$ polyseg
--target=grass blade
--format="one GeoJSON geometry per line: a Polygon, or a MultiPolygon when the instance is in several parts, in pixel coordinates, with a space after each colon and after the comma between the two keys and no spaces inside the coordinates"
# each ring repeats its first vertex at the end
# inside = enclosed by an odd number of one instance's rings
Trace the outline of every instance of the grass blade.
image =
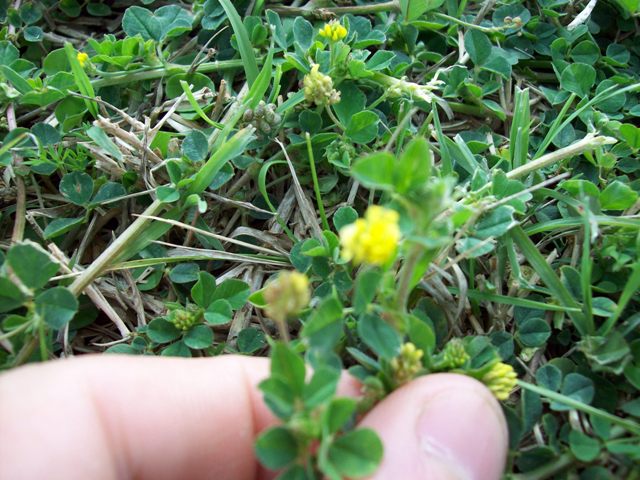
{"type": "Polygon", "coordinates": [[[242,59],[247,81],[250,87],[251,87],[258,77],[258,69],[256,57],[246,29],[238,13],[230,0],[218,0],[225,11],[235,34],[240,55],[242,59]]]}

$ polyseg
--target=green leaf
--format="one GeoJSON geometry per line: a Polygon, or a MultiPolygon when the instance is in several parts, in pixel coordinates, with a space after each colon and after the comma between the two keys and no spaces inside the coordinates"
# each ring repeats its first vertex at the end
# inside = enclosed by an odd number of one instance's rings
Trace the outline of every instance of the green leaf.
{"type": "Polygon", "coordinates": [[[235,135],[223,142],[220,147],[216,149],[209,159],[199,170],[189,188],[188,193],[191,194],[195,193],[200,194],[212,183],[215,177],[223,166],[230,160],[241,154],[253,138],[253,129],[249,128],[240,129],[235,135]]]}
{"type": "MultiPolygon", "coordinates": [[[[591,379],[577,373],[569,373],[564,379],[560,393],[565,396],[577,401],[589,405],[593,399],[595,392],[595,388],[591,379]]],[[[553,402],[550,407],[557,411],[569,410],[570,408],[558,402],[553,402]]]]}
{"type": "Polygon", "coordinates": [[[161,344],[170,342],[180,337],[182,332],[172,323],[163,318],[156,318],[149,323],[147,329],[147,335],[153,342],[161,344]]]}
{"type": "Polygon", "coordinates": [[[125,189],[121,184],[117,182],[113,182],[109,181],[102,185],[91,201],[92,205],[108,202],[117,198],[125,196],[127,193],[125,189]]]}
{"type": "Polygon", "coordinates": [[[418,19],[425,12],[439,8],[440,6],[444,4],[445,0],[401,0],[400,3],[402,13],[406,20],[410,21],[418,19]]]}
{"type": "Polygon", "coordinates": [[[160,40],[167,38],[177,37],[183,33],[190,31],[192,27],[193,18],[188,11],[176,5],[167,5],[157,9],[154,13],[159,22],[161,30],[161,36],[160,40]]]}
{"type": "Polygon", "coordinates": [[[469,29],[464,36],[464,46],[471,59],[475,65],[483,65],[488,60],[491,55],[492,49],[492,45],[486,34],[475,29],[469,29]]]}
{"type": "Polygon", "coordinates": [[[296,438],[286,427],[272,427],[261,434],[255,442],[255,449],[256,455],[262,464],[268,469],[275,470],[285,468],[294,462],[298,456],[299,448],[296,438]]]}
{"type": "Polygon", "coordinates": [[[59,218],[52,221],[47,225],[44,231],[44,238],[48,240],[49,239],[57,237],[66,233],[72,230],[76,227],[83,224],[87,219],[84,217],[77,217],[75,218],[59,218]]]}
{"type": "Polygon", "coordinates": [[[366,95],[360,90],[355,82],[349,81],[345,81],[337,87],[341,95],[341,101],[332,106],[339,120],[340,120],[344,126],[349,124],[352,116],[364,110],[366,103],[366,95]]]}
{"type": "Polygon", "coordinates": [[[569,434],[569,444],[571,451],[577,459],[583,462],[590,462],[594,460],[599,456],[601,449],[600,444],[597,439],[588,436],[583,433],[576,430],[571,430],[569,434]]]}
{"type": "Polygon", "coordinates": [[[88,128],[86,132],[89,137],[99,146],[112,156],[118,160],[122,160],[122,154],[119,148],[115,144],[100,127],[95,125],[88,128]]]}
{"type": "Polygon", "coordinates": [[[603,210],[623,210],[633,206],[638,199],[638,193],[635,191],[628,185],[617,180],[609,183],[605,189],[601,192],[599,197],[601,206],[603,210]]]}
{"type": "Polygon", "coordinates": [[[626,123],[622,123],[619,128],[620,133],[623,138],[632,149],[636,149],[640,148],[640,128],[639,128],[632,124],[626,123]]]}
{"type": "Polygon", "coordinates": [[[553,364],[547,363],[538,369],[535,374],[537,383],[541,386],[550,390],[555,391],[559,391],[561,386],[562,380],[563,375],[561,370],[553,364]]]}
{"type": "Polygon", "coordinates": [[[27,298],[25,296],[16,285],[7,278],[3,277],[0,277],[0,313],[8,312],[21,306],[27,298]]]}
{"type": "Polygon", "coordinates": [[[58,130],[52,126],[46,123],[37,123],[31,127],[31,131],[38,139],[43,146],[49,146],[54,145],[60,141],[61,136],[58,130]]]}
{"type": "Polygon", "coordinates": [[[76,205],[84,205],[88,204],[93,194],[94,183],[92,177],[84,172],[74,171],[63,176],[59,186],[60,191],[63,196],[76,205]]]}
{"type": "Polygon", "coordinates": [[[405,148],[396,166],[395,182],[398,193],[406,193],[412,190],[417,190],[425,185],[430,176],[432,163],[432,154],[429,148],[427,140],[422,137],[417,137],[410,142],[405,148]]]}
{"type": "Polygon", "coordinates": [[[332,350],[342,335],[343,325],[343,313],[342,304],[335,296],[331,295],[323,299],[317,307],[312,312],[309,318],[305,323],[301,332],[301,336],[308,339],[311,347],[326,350],[332,350]]]}
{"type": "Polygon", "coordinates": [[[134,36],[139,34],[144,40],[152,40],[159,41],[162,37],[162,27],[159,21],[152,12],[145,8],[137,6],[131,6],[126,10],[122,20],[122,27],[125,33],[129,36],[134,36]]]}
{"type": "Polygon", "coordinates": [[[213,343],[214,338],[213,331],[207,325],[196,325],[187,331],[186,335],[183,338],[184,343],[190,348],[197,349],[202,349],[210,347],[213,343]]]}
{"type": "Polygon", "coordinates": [[[357,407],[357,401],[352,398],[333,398],[324,412],[322,422],[330,435],[339,431],[353,416],[357,407]]]}
{"type": "Polygon", "coordinates": [[[416,347],[422,350],[427,354],[433,351],[436,345],[436,336],[431,326],[430,326],[424,321],[413,315],[408,315],[409,325],[409,329],[408,333],[409,339],[416,347]]]}
{"type": "Polygon", "coordinates": [[[537,318],[528,318],[518,327],[517,336],[521,343],[526,347],[540,347],[546,342],[551,335],[551,330],[548,324],[544,320],[537,318]]]}
{"type": "Polygon", "coordinates": [[[286,344],[278,342],[273,345],[271,352],[271,375],[283,381],[291,390],[297,396],[301,396],[305,384],[306,370],[304,360],[286,344]]]}
{"type": "Polygon", "coordinates": [[[595,83],[596,75],[595,69],[590,65],[582,63],[575,63],[566,67],[562,72],[560,79],[561,88],[570,92],[574,93],[580,97],[585,97],[590,93],[591,89],[595,83]]]}
{"type": "Polygon", "coordinates": [[[213,301],[207,308],[204,314],[205,321],[211,325],[223,325],[229,323],[231,320],[233,315],[231,303],[225,299],[219,299],[213,301]]]}
{"type": "Polygon", "coordinates": [[[190,350],[183,341],[178,341],[168,346],[162,350],[161,355],[163,356],[167,356],[180,357],[187,358],[192,356],[190,350]]]}
{"type": "Polygon", "coordinates": [[[218,0],[220,4],[224,9],[230,22],[235,35],[248,83],[251,88],[258,77],[259,72],[254,51],[245,27],[233,4],[230,0],[218,0]]]}
{"type": "Polygon", "coordinates": [[[195,282],[199,279],[199,264],[191,262],[181,263],[172,268],[169,273],[169,277],[172,282],[180,284],[195,282]]]}
{"type": "Polygon", "coordinates": [[[203,308],[207,308],[212,303],[214,299],[213,295],[216,288],[216,280],[211,274],[202,271],[198,273],[198,279],[191,290],[191,297],[197,305],[203,308]]]}
{"type": "Polygon", "coordinates": [[[357,331],[359,336],[366,345],[382,359],[389,360],[398,355],[401,344],[401,339],[397,331],[377,315],[369,314],[363,314],[358,318],[357,331]]]}
{"type": "Polygon", "coordinates": [[[391,154],[387,152],[379,152],[362,157],[356,161],[352,167],[352,174],[356,180],[368,188],[392,191],[394,187],[395,165],[395,157],[391,154]]]}
{"type": "Polygon", "coordinates": [[[238,309],[244,306],[249,296],[250,292],[249,285],[240,280],[234,279],[228,279],[219,284],[213,294],[212,300],[224,299],[228,301],[233,309],[238,309]]]}
{"type": "Polygon", "coordinates": [[[351,207],[347,206],[345,207],[341,207],[334,213],[333,217],[333,221],[336,231],[340,231],[343,227],[352,223],[358,218],[358,214],[356,210],[351,207]]]}
{"type": "Polygon", "coordinates": [[[353,304],[356,315],[359,315],[366,312],[367,309],[372,302],[377,292],[378,286],[382,278],[382,273],[377,268],[372,268],[370,269],[364,269],[359,272],[356,280],[353,304]]]}
{"type": "Polygon", "coordinates": [[[36,312],[45,322],[49,326],[57,330],[62,329],[67,323],[71,321],[78,310],[78,302],[74,295],[67,289],[63,287],[54,287],[40,293],[35,299],[35,308],[36,312]]]}
{"type": "Polygon", "coordinates": [[[196,162],[202,161],[206,158],[209,149],[207,137],[201,132],[197,130],[191,130],[182,142],[182,153],[190,160],[196,162]]]}
{"type": "Polygon", "coordinates": [[[162,203],[167,204],[177,202],[180,198],[180,191],[172,186],[159,186],[156,190],[157,199],[162,203]]]}
{"type": "Polygon", "coordinates": [[[350,432],[342,436],[336,438],[330,446],[327,454],[329,462],[341,475],[352,478],[359,478],[371,475],[377,468],[382,458],[383,450],[383,445],[376,433],[370,429],[362,428],[350,432]]]}
{"type": "Polygon", "coordinates": [[[45,286],[51,277],[55,275],[59,268],[59,264],[52,261],[49,255],[34,243],[30,242],[15,245],[7,252],[7,262],[13,271],[20,279],[25,286],[32,289],[38,289],[45,286]]]}
{"type": "Polygon", "coordinates": [[[476,224],[474,235],[482,240],[490,237],[498,238],[506,233],[517,224],[513,216],[514,212],[514,208],[509,205],[502,205],[484,214],[480,221],[476,224]]]}
{"type": "Polygon", "coordinates": [[[314,408],[322,404],[335,395],[340,377],[340,370],[324,366],[315,370],[309,383],[304,387],[303,396],[304,403],[307,408],[314,408]]]}
{"type": "Polygon", "coordinates": [[[237,338],[237,348],[240,353],[251,354],[265,347],[266,343],[266,337],[263,331],[257,328],[249,327],[240,331],[237,338]]]}
{"type": "Polygon", "coordinates": [[[370,111],[362,111],[353,115],[348,123],[345,131],[345,135],[352,139],[354,143],[363,144],[367,144],[376,138],[378,131],[378,125],[379,119],[378,115],[370,111]]]}
{"type": "Polygon", "coordinates": [[[295,43],[298,46],[305,52],[308,50],[314,41],[316,34],[312,25],[312,24],[305,19],[301,16],[296,16],[296,17],[293,23],[293,32],[295,43]]]}
{"type": "MultiPolygon", "coordinates": [[[[74,80],[81,94],[89,98],[95,98],[95,93],[92,84],[87,74],[77,58],[77,52],[71,43],[66,42],[64,46],[65,51],[69,65],[70,65],[74,80]]],[[[96,102],[86,99],[82,100],[94,118],[98,118],[98,107],[96,102]]]]}

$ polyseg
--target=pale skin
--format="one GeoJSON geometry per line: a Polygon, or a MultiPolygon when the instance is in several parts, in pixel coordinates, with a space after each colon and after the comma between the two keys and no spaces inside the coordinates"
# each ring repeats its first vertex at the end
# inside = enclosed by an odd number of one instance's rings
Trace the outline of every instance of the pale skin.
{"type": "MultiPolygon", "coordinates": [[[[268,359],[231,356],[203,359],[138,358],[105,355],[84,357],[19,368],[0,375],[0,479],[204,479],[243,480],[269,478],[275,476],[260,467],[253,453],[253,443],[258,432],[277,422],[262,401],[257,384],[268,375],[268,359]]],[[[383,441],[385,452],[381,466],[373,478],[380,479],[408,478],[438,480],[470,478],[488,480],[500,478],[507,453],[506,424],[498,403],[484,386],[470,378],[452,374],[438,374],[418,379],[391,394],[363,418],[360,425],[375,429],[383,441]]],[[[339,387],[340,395],[358,396],[360,391],[358,383],[345,374],[339,387]]]]}

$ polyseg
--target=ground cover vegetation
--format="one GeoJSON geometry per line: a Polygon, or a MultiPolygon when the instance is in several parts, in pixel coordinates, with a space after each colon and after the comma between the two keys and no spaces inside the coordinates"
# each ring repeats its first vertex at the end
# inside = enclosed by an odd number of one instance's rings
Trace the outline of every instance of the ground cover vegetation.
{"type": "Polygon", "coordinates": [[[640,219],[640,177],[638,0],[486,0],[296,1],[292,2],[209,0],[180,1],[0,0],[0,162],[1,166],[0,368],[7,369],[27,363],[92,352],[168,356],[271,355],[271,376],[260,385],[266,402],[283,423],[258,437],[255,454],[266,467],[283,471],[280,479],[357,478],[374,472],[384,449],[374,431],[355,428],[357,419],[385,396],[420,375],[451,370],[483,381],[502,402],[510,432],[509,478],[639,478],[640,442],[640,219]],[[363,383],[360,400],[336,397],[339,372],[345,368],[363,383]]]}

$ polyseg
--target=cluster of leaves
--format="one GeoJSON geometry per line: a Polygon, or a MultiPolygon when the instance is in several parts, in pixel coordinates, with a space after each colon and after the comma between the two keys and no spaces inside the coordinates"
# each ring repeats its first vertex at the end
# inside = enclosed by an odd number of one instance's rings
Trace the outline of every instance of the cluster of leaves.
{"type": "Polygon", "coordinates": [[[7,368],[64,354],[92,351],[151,355],[210,356],[234,352],[272,356],[271,376],[261,384],[266,402],[283,423],[259,437],[255,453],[268,468],[285,470],[281,478],[354,478],[374,472],[383,449],[374,432],[355,428],[360,415],[415,376],[453,370],[486,381],[497,361],[512,367],[522,380],[503,406],[509,423],[511,455],[506,469],[517,478],[634,478],[640,451],[640,257],[639,180],[640,50],[637,40],[638,0],[589,2],[509,0],[479,4],[458,0],[317,3],[213,0],[186,2],[0,1],[0,150],[3,242],[0,275],[0,367],[7,368]],[[384,265],[355,265],[344,256],[339,232],[358,220],[372,203],[397,211],[402,240],[384,265]],[[282,269],[294,269],[310,278],[311,303],[284,326],[264,316],[269,278],[282,269]],[[343,368],[364,384],[360,400],[335,397],[343,368]],[[315,70],[331,100],[304,95],[305,78],[315,70]],[[339,21],[347,35],[333,38],[318,34],[329,18],[339,21]]]}

